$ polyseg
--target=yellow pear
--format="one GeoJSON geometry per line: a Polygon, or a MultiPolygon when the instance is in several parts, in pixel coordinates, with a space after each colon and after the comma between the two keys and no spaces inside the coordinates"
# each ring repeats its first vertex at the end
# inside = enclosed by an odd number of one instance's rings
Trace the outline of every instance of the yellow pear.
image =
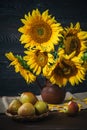
{"type": "Polygon", "coordinates": [[[46,102],[42,101],[40,101],[40,100],[36,102],[34,106],[36,111],[36,114],[42,114],[48,111],[48,104],[46,102]]]}
{"type": "Polygon", "coordinates": [[[31,92],[23,92],[20,96],[20,101],[23,103],[29,102],[33,104],[34,105],[37,101],[38,100],[36,96],[31,92]]]}
{"type": "Polygon", "coordinates": [[[13,99],[9,105],[7,111],[12,114],[17,114],[18,108],[23,104],[18,100],[20,99],[13,99]]]}
{"type": "Polygon", "coordinates": [[[18,115],[23,116],[31,116],[35,114],[35,110],[34,106],[30,103],[25,103],[21,105],[18,110],[18,115]]]}

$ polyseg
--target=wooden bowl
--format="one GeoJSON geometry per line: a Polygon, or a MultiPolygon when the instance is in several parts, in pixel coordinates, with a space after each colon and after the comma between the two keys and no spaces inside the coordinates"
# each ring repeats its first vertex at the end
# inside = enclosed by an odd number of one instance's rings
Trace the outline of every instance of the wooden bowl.
{"type": "Polygon", "coordinates": [[[29,116],[20,116],[16,114],[17,115],[14,115],[10,113],[7,111],[4,113],[10,118],[17,121],[35,121],[40,120],[44,118],[49,117],[47,116],[51,113],[49,111],[45,113],[39,115],[29,116]]]}

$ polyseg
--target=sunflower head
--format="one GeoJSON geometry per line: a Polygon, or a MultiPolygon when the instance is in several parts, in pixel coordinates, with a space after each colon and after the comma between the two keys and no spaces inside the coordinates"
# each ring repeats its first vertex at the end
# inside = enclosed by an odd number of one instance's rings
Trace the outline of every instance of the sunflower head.
{"type": "Polygon", "coordinates": [[[24,78],[27,83],[30,83],[35,81],[36,79],[36,75],[34,75],[32,71],[27,64],[23,59],[21,56],[17,55],[15,55],[11,52],[7,53],[4,55],[11,61],[10,65],[14,66],[16,74],[17,73],[19,72],[22,77],[24,78]]]}
{"type": "Polygon", "coordinates": [[[85,44],[86,40],[85,38],[87,35],[87,33],[82,31],[81,32],[80,24],[78,23],[74,26],[72,23],[70,27],[64,29],[66,30],[63,31],[64,41],[63,40],[64,44],[65,53],[69,55],[70,54],[74,51],[77,52],[75,54],[76,56],[80,54],[80,52],[84,51],[83,52],[87,49],[87,48],[85,44]]]}
{"type": "Polygon", "coordinates": [[[49,53],[45,52],[39,48],[38,47],[32,50],[29,50],[25,51],[25,55],[26,54],[23,58],[27,63],[32,70],[33,68],[33,72],[37,74],[35,75],[39,75],[42,71],[43,67],[48,63],[48,54],[49,53]]]}
{"type": "Polygon", "coordinates": [[[46,68],[45,73],[46,77],[54,84],[56,84],[60,86],[60,87],[62,86],[66,86],[67,82],[70,82],[73,87],[75,84],[80,84],[78,83],[83,81],[82,80],[86,79],[84,78],[85,76],[85,71],[84,67],[81,66],[81,62],[79,58],[77,57],[73,57],[66,55],[68,56],[63,55],[65,56],[59,57],[59,58],[53,66],[54,67],[46,68]]]}
{"type": "Polygon", "coordinates": [[[38,46],[38,45],[43,47],[47,49],[49,51],[54,49],[54,45],[58,44],[58,40],[59,41],[61,36],[60,32],[62,31],[62,27],[61,24],[56,21],[55,18],[48,14],[48,10],[44,11],[41,15],[41,13],[38,9],[34,10],[33,10],[31,15],[29,11],[28,15],[25,15],[25,19],[21,19],[21,20],[24,25],[24,26],[21,27],[17,30],[22,33],[21,37],[20,38],[21,43],[25,44],[25,48],[28,48],[30,46],[38,46]]]}
{"type": "Polygon", "coordinates": [[[69,78],[71,76],[76,75],[77,71],[77,69],[75,65],[71,60],[63,59],[62,59],[59,64],[58,63],[54,70],[54,73],[60,75],[61,78],[65,77],[63,78],[69,78]]]}

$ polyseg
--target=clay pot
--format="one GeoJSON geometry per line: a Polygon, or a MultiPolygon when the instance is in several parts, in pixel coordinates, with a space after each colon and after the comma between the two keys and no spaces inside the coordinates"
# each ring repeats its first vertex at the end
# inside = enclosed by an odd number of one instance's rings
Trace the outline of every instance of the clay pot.
{"type": "Polygon", "coordinates": [[[42,89],[41,94],[43,101],[44,101],[50,104],[59,104],[63,103],[64,99],[65,99],[65,95],[66,93],[64,88],[60,88],[58,85],[54,85],[49,82],[47,82],[45,87],[42,89]]]}

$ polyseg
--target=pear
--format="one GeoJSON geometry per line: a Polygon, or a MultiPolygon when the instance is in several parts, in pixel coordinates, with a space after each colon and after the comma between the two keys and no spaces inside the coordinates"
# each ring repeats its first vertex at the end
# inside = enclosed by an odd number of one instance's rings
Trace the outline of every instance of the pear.
{"type": "Polygon", "coordinates": [[[7,111],[12,114],[17,114],[18,109],[22,104],[19,99],[13,99],[10,103],[8,107],[7,111]]]}
{"type": "Polygon", "coordinates": [[[46,102],[39,100],[34,104],[36,105],[34,105],[36,112],[36,114],[42,114],[48,111],[48,104],[46,102]]]}
{"type": "Polygon", "coordinates": [[[18,111],[18,115],[23,116],[31,116],[35,115],[35,110],[34,106],[30,103],[23,103],[25,104],[21,104],[23,105],[19,107],[18,111]]]}
{"type": "Polygon", "coordinates": [[[31,92],[23,92],[20,96],[20,100],[22,103],[26,103],[29,102],[33,104],[34,105],[38,100],[36,96],[37,95],[35,95],[31,92]]]}

